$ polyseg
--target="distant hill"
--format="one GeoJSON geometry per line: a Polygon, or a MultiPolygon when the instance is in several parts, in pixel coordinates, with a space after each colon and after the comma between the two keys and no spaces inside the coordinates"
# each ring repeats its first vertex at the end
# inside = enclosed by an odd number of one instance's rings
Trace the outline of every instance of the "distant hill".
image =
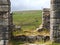
{"type": "Polygon", "coordinates": [[[14,11],[14,13],[34,13],[43,12],[40,10],[31,10],[27,11],[14,11]]]}

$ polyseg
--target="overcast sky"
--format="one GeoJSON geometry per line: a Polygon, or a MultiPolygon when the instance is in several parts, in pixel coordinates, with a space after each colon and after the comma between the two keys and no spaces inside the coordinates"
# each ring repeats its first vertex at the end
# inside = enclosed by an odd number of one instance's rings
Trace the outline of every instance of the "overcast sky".
{"type": "Polygon", "coordinates": [[[50,6],[50,0],[11,0],[11,8],[12,6],[11,10],[13,11],[17,11],[28,10],[39,10],[43,8],[49,8],[50,6]]]}

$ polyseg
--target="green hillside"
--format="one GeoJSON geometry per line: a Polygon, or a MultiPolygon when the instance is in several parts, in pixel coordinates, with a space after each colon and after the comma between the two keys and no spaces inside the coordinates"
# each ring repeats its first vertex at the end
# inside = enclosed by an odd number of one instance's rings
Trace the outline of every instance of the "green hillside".
{"type": "Polygon", "coordinates": [[[19,25],[21,26],[23,30],[35,30],[38,26],[39,28],[39,26],[42,22],[42,11],[40,10],[36,10],[34,11],[19,11],[13,12],[13,20],[14,24],[19,25]]]}

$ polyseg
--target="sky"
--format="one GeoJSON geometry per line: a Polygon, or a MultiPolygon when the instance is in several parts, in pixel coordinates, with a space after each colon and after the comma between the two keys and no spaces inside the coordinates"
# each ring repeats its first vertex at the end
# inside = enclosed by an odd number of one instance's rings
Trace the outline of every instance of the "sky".
{"type": "Polygon", "coordinates": [[[11,2],[11,11],[17,11],[30,10],[40,10],[44,8],[50,8],[50,0],[10,0],[11,2]]]}

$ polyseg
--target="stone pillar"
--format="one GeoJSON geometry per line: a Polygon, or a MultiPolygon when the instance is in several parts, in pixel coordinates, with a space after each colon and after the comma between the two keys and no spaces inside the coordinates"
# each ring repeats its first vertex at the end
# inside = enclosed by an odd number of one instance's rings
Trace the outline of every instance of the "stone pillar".
{"type": "Polygon", "coordinates": [[[42,22],[43,28],[50,30],[50,9],[48,8],[44,8],[42,12],[42,22]]]}
{"type": "Polygon", "coordinates": [[[0,45],[8,45],[8,44],[10,37],[10,30],[11,32],[10,27],[10,17],[9,19],[10,15],[10,0],[0,0],[0,33],[1,31],[0,36],[0,45]]]}
{"type": "Polygon", "coordinates": [[[50,21],[50,40],[53,42],[60,42],[60,0],[51,0],[51,8],[50,21]]]}

